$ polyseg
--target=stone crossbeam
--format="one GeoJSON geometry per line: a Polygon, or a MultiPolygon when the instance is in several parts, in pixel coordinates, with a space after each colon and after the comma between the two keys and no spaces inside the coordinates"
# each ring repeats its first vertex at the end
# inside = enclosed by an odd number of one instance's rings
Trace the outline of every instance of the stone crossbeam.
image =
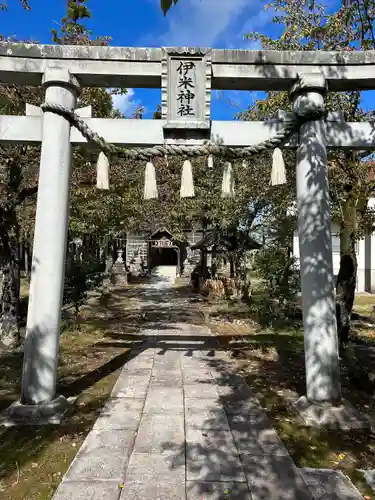
{"type": "MultiPolygon", "coordinates": [[[[175,139],[166,139],[163,127],[167,120],[108,119],[100,118],[85,118],[87,125],[109,142],[119,146],[151,146],[169,143],[192,145],[201,144],[208,141],[232,147],[242,147],[255,145],[274,136],[276,132],[282,128],[282,121],[275,120],[266,122],[220,121],[212,121],[210,130],[206,139],[194,138],[194,132],[187,132],[191,138],[175,139]]],[[[375,150],[375,124],[367,122],[346,122],[337,118],[337,113],[333,113],[327,117],[326,126],[327,144],[328,148],[363,149],[375,150]]],[[[43,116],[0,116],[0,144],[37,144],[41,142],[43,130],[43,116]]],[[[70,137],[71,144],[83,144],[87,142],[80,132],[72,127],[70,137]]],[[[297,138],[295,135],[284,147],[297,147],[297,138]]]]}
{"type": "MultiPolygon", "coordinates": [[[[82,86],[146,88],[161,88],[161,82],[163,49],[156,48],[96,47],[43,45],[2,42],[0,46],[0,82],[7,84],[15,84],[40,85],[45,70],[49,67],[67,69],[76,77],[82,86]]],[[[302,51],[270,51],[224,50],[212,49],[212,89],[221,90],[288,90],[297,78],[299,73],[308,73],[312,71],[320,71],[326,79],[330,91],[341,91],[375,89],[375,51],[358,52],[302,51]]],[[[195,50],[186,47],[186,51],[195,50]]]]}

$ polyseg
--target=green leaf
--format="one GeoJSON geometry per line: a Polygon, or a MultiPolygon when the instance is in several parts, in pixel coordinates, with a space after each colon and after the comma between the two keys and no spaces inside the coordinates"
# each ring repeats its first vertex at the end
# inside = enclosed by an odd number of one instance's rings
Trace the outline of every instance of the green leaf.
{"type": "Polygon", "coordinates": [[[160,0],[161,4],[161,8],[164,14],[165,16],[171,7],[173,3],[175,6],[178,2],[178,0],[160,0]]]}

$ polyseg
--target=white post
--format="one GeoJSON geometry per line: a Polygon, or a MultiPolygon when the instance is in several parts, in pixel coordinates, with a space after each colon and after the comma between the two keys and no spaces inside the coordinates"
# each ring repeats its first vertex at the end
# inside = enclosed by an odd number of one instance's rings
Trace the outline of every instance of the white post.
{"type": "Polygon", "coordinates": [[[324,114],[325,107],[324,100],[326,85],[323,75],[319,73],[299,75],[299,81],[292,87],[293,111],[302,118],[316,114],[316,119],[306,121],[300,128],[299,142],[296,164],[298,224],[304,333],[306,373],[306,398],[310,404],[337,404],[341,399],[338,346],[335,306],[331,229],[330,199],[328,180],[324,114]]]}
{"type": "MultiPolygon", "coordinates": [[[[39,405],[49,403],[55,398],[57,365],[58,360],[62,298],[64,283],[71,176],[71,161],[70,124],[66,119],[50,112],[45,112],[43,122],[43,131],[36,214],[31,278],[22,379],[21,401],[22,405],[39,405]]],[[[56,69],[47,69],[44,75],[43,84],[46,89],[46,102],[62,105],[70,109],[75,108],[79,87],[78,83],[68,70],[56,69]]]]}

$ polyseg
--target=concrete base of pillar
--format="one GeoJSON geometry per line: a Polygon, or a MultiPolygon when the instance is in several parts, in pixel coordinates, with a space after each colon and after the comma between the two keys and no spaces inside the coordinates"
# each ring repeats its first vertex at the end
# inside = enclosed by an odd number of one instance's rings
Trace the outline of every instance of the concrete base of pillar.
{"type": "Polygon", "coordinates": [[[306,396],[303,396],[296,401],[292,402],[292,408],[298,415],[306,426],[311,427],[318,427],[328,429],[353,430],[358,429],[371,429],[371,424],[368,418],[357,410],[346,400],[342,399],[340,405],[335,406],[329,403],[321,404],[311,403],[306,396]]]}
{"type": "Polygon", "coordinates": [[[18,401],[13,403],[0,417],[0,426],[8,427],[19,426],[32,426],[53,425],[60,424],[67,411],[71,408],[75,398],[71,398],[67,399],[63,396],[59,396],[49,403],[38,405],[25,405],[18,401]]]}

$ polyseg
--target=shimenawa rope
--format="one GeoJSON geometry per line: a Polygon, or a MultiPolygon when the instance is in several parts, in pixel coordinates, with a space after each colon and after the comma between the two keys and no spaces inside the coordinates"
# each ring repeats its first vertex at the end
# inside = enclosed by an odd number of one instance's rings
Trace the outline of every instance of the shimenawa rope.
{"type": "Polygon", "coordinates": [[[274,136],[256,145],[246,147],[236,148],[214,144],[208,144],[191,146],[179,145],[156,145],[152,147],[136,148],[121,148],[109,143],[95,132],[72,110],[61,105],[46,102],[41,105],[42,112],[51,112],[63,117],[68,120],[70,124],[79,130],[83,136],[89,142],[94,142],[103,153],[111,155],[116,155],[121,157],[134,159],[149,160],[154,157],[163,157],[166,155],[193,157],[213,155],[228,158],[246,158],[283,144],[296,132],[304,121],[311,120],[316,118],[315,114],[308,117],[304,117],[303,121],[295,113],[290,120],[283,122],[283,126],[281,130],[277,131],[274,136]]]}

